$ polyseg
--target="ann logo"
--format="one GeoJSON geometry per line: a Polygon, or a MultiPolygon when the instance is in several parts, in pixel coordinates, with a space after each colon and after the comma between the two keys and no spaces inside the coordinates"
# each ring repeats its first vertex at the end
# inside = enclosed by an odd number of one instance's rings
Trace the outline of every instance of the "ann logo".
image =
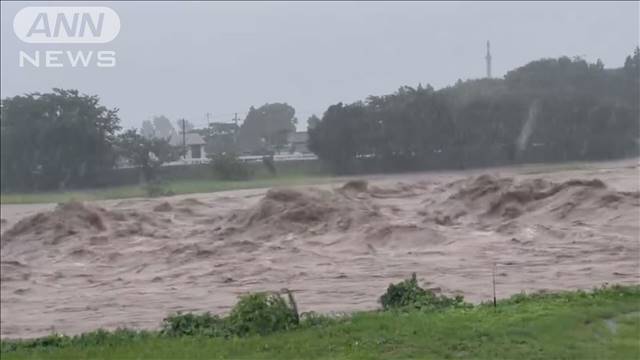
{"type": "Polygon", "coordinates": [[[54,25],[50,26],[49,18],[47,12],[39,12],[26,36],[30,38],[36,35],[42,35],[47,38],[58,38],[62,35],[71,38],[75,37],[84,38],[88,28],[94,38],[101,36],[104,20],[104,13],[98,13],[97,25],[90,13],[74,13],[70,22],[64,13],[60,13],[56,14],[54,25]]]}
{"type": "Polygon", "coordinates": [[[26,7],[18,12],[14,19],[14,30],[18,38],[27,43],[106,43],[112,41],[118,35],[120,28],[120,19],[114,11],[106,7],[26,7]]]}

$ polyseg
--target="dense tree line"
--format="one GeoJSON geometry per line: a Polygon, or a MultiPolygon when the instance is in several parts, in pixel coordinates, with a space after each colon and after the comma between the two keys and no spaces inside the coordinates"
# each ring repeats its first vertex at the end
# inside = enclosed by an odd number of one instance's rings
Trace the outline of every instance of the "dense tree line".
{"type": "Polygon", "coordinates": [[[454,85],[437,91],[430,86],[404,87],[389,95],[368,97],[365,101],[330,106],[321,118],[309,120],[309,148],[340,173],[367,171],[395,171],[437,168],[458,168],[540,161],[596,160],[638,155],[640,133],[639,124],[640,50],[636,49],[626,60],[623,68],[605,69],[601,61],[589,63],[579,58],[546,59],[535,61],[507,73],[503,79],[483,79],[458,82],[454,85]]]}

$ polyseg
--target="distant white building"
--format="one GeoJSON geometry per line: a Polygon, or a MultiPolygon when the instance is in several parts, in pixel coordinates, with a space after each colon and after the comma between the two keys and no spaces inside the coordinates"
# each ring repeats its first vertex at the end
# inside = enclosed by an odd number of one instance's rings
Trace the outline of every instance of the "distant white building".
{"type": "MultiPolygon", "coordinates": [[[[202,136],[193,132],[185,135],[184,140],[182,134],[177,134],[169,139],[170,144],[180,149],[184,146],[186,148],[185,154],[179,160],[163,164],[163,166],[167,166],[191,164],[201,164],[208,163],[209,159],[206,152],[206,142],[202,136]]],[[[307,146],[308,136],[307,132],[295,132],[288,135],[289,149],[273,156],[274,161],[279,162],[283,161],[318,160],[317,156],[309,151],[307,146]]],[[[262,162],[264,155],[247,155],[243,156],[238,156],[240,160],[246,162],[262,162]]]]}
{"type": "Polygon", "coordinates": [[[171,137],[169,142],[173,146],[180,148],[185,147],[185,153],[177,163],[198,163],[207,162],[208,160],[205,150],[205,142],[201,135],[194,133],[188,133],[183,136],[181,134],[171,137]]]}

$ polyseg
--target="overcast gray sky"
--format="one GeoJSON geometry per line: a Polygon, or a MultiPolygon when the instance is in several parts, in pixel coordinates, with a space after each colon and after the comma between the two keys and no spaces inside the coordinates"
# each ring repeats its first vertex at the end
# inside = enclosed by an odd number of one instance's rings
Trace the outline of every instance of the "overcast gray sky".
{"type": "Polygon", "coordinates": [[[212,112],[214,121],[229,121],[235,111],[242,116],[251,105],[258,106],[268,102],[286,102],[295,107],[302,124],[313,113],[320,115],[331,103],[356,101],[369,95],[390,93],[403,85],[431,84],[437,88],[453,84],[456,80],[482,77],[485,72],[485,41],[491,40],[494,76],[502,76],[509,70],[535,59],[562,56],[582,56],[591,61],[601,58],[606,67],[620,67],[639,41],[639,2],[574,2],[566,3],[476,2],[454,3],[419,2],[255,2],[229,3],[145,2],[84,3],[107,6],[118,12],[122,27],[117,38],[108,44],[38,45],[22,43],[13,32],[13,18],[20,9],[29,5],[83,5],[79,3],[37,3],[15,2],[1,4],[1,97],[36,91],[49,91],[52,87],[74,88],[86,93],[99,95],[106,106],[119,108],[124,127],[139,126],[142,121],[156,114],[164,114],[172,120],[183,116],[198,125],[206,124],[205,113],[212,112]],[[115,50],[118,64],[113,68],[49,68],[18,67],[18,52],[37,50],[115,50]]]}

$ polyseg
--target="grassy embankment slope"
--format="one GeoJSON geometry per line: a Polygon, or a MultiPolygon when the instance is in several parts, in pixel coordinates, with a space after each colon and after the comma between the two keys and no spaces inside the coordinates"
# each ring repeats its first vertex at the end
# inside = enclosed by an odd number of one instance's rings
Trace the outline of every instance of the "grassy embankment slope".
{"type": "MultiPolygon", "coordinates": [[[[319,184],[332,181],[330,176],[291,175],[268,178],[262,178],[243,181],[225,181],[206,179],[168,181],[162,187],[178,195],[183,194],[216,192],[221,191],[258,188],[266,188],[276,186],[291,186],[307,184],[319,184]]],[[[145,187],[137,185],[127,185],[100,189],[48,192],[24,193],[0,193],[0,203],[5,204],[57,203],[66,202],[72,200],[83,201],[132,198],[148,196],[145,187]]]]}
{"type": "MultiPolygon", "coordinates": [[[[261,168],[253,179],[244,181],[223,181],[210,178],[177,179],[166,181],[163,187],[176,195],[185,194],[217,192],[221,191],[271,187],[278,186],[312,185],[344,180],[344,177],[338,177],[327,172],[312,168],[292,167],[280,172],[277,176],[268,176],[261,168]]],[[[60,191],[24,193],[13,192],[0,194],[0,203],[7,204],[60,203],[73,200],[80,201],[85,201],[132,198],[148,196],[144,186],[136,185],[127,185],[95,189],[60,191]]],[[[539,174],[562,171],[592,169],[597,167],[598,163],[589,163],[571,162],[558,164],[522,164],[510,166],[513,171],[524,174],[539,174]]],[[[370,174],[360,176],[374,176],[370,174]]],[[[489,167],[486,171],[492,171],[489,167]]]]}
{"type": "MultiPolygon", "coordinates": [[[[161,168],[158,177],[161,182],[160,189],[175,195],[258,188],[266,188],[276,186],[292,186],[306,184],[319,184],[332,181],[333,176],[324,168],[323,164],[317,161],[287,161],[276,164],[276,174],[269,173],[262,163],[252,163],[246,164],[246,168],[251,174],[247,180],[222,180],[216,176],[210,165],[192,165],[165,167],[161,168]]],[[[148,186],[139,184],[140,175],[137,169],[124,169],[117,173],[109,175],[105,181],[117,181],[108,183],[120,184],[100,188],[80,189],[73,189],[61,191],[6,192],[0,193],[0,203],[6,204],[59,203],[73,200],[80,201],[119,199],[150,196],[148,186]]]]}
{"type": "Polygon", "coordinates": [[[156,332],[96,333],[70,339],[63,344],[48,341],[32,342],[2,342],[2,360],[21,359],[195,359],[199,358],[216,359],[236,358],[247,359],[334,359],[338,358],[359,359],[406,359],[410,358],[431,359],[465,358],[470,359],[639,359],[640,353],[640,287],[631,287],[616,287],[589,293],[580,292],[516,297],[498,303],[497,309],[487,305],[477,306],[471,309],[452,309],[434,312],[408,311],[362,312],[341,320],[306,326],[265,336],[254,336],[243,338],[171,337],[163,336],[156,332]]]}

